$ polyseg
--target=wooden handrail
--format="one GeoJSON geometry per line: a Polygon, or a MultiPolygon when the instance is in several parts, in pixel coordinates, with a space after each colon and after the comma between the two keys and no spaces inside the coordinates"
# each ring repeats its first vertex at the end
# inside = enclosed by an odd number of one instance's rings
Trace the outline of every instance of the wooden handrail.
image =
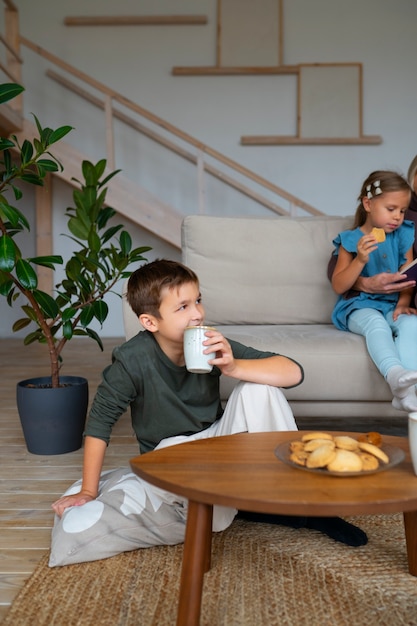
{"type": "Polygon", "coordinates": [[[67,26],[131,26],[154,25],[203,25],[207,24],[208,18],[204,15],[132,15],[130,16],[69,16],[64,18],[64,24],[67,26]]]}
{"type": "MultiPolygon", "coordinates": [[[[252,181],[256,184],[288,201],[292,207],[297,207],[312,215],[323,215],[322,212],[276,185],[229,158],[159,117],[112,89],[62,60],[21,35],[20,40],[23,45],[83,82],[102,93],[105,97],[107,116],[112,115],[120,119],[120,114],[116,113],[113,106],[109,107],[108,102],[112,101],[116,102],[158,126],[196,149],[196,151],[209,156],[241,175],[252,181]]],[[[250,196],[257,201],[260,195],[253,192],[248,193],[248,188],[235,180],[231,186],[250,196]]],[[[262,204],[277,213],[287,215],[288,213],[267,199],[263,199],[262,204]]],[[[107,139],[108,149],[113,150],[112,128],[108,128],[107,139]]],[[[231,178],[220,173],[212,168],[211,172],[216,171],[217,177],[222,179],[226,184],[230,184],[231,178]]],[[[204,163],[204,170],[209,171],[208,163],[204,163]]],[[[112,162],[112,151],[108,156],[108,161],[112,162]]],[[[137,131],[142,132],[141,128],[137,127],[137,131]]],[[[91,102],[92,96],[88,96],[91,102]]]]}
{"type": "Polygon", "coordinates": [[[21,65],[23,61],[21,57],[18,53],[7,41],[0,33],[0,41],[5,47],[14,57],[21,65]]]}
{"type": "MultiPolygon", "coordinates": [[[[197,157],[192,153],[182,148],[178,145],[113,107],[112,111],[114,118],[119,120],[152,140],[168,149],[189,162],[197,165],[197,157]]],[[[220,170],[205,162],[204,168],[209,174],[257,202],[257,203],[282,216],[289,215],[289,212],[233,179],[220,170]]],[[[98,108],[104,110],[105,105],[103,101],[80,87],[75,83],[69,80],[52,70],[48,69],[46,73],[48,77],[70,90],[98,108]]]]}

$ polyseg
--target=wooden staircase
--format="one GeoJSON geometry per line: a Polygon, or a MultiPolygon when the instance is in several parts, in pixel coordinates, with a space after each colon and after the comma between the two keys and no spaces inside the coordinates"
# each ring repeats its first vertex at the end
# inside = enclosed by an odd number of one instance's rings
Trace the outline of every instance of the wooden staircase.
{"type": "MultiPolygon", "coordinates": [[[[179,214],[171,207],[165,204],[151,194],[145,189],[119,173],[107,185],[108,190],[106,197],[107,203],[114,208],[121,215],[151,232],[175,247],[180,249],[180,227],[183,216],[179,214]]],[[[53,145],[53,154],[63,165],[63,171],[58,171],[55,175],[73,187],[80,188],[74,179],[81,180],[81,164],[83,160],[91,160],[88,156],[83,154],[66,142],[61,141],[53,145]]],[[[31,141],[37,134],[36,126],[23,119],[21,130],[14,132],[20,144],[25,138],[31,141]]],[[[108,168],[103,176],[104,178],[112,169],[108,168]]]]}
{"type": "MultiPolygon", "coordinates": [[[[6,46],[8,62],[7,67],[0,65],[0,70],[8,78],[2,82],[17,82],[21,84],[22,47],[39,56],[42,63],[47,62],[50,66],[45,75],[45,90],[48,81],[53,80],[63,88],[99,109],[99,115],[104,116],[106,143],[106,158],[109,172],[118,169],[115,157],[115,122],[127,125],[134,132],[146,137],[194,166],[194,177],[190,184],[197,186],[197,204],[192,213],[213,213],[213,207],[207,207],[206,180],[209,176],[249,198],[272,215],[294,216],[300,214],[323,215],[319,210],[184,132],[76,68],[19,34],[17,9],[11,0],[4,0],[6,37],[0,36],[0,43],[6,46]],[[283,208],[282,202],[286,203],[289,208],[283,208]],[[97,92],[103,96],[97,98],[97,92]]],[[[176,248],[180,247],[180,224],[185,215],[133,181],[120,173],[108,182],[107,202],[120,214],[176,248]]],[[[0,105],[0,131],[4,136],[15,134],[21,142],[24,138],[33,139],[36,133],[36,127],[22,116],[23,106],[22,96],[8,104],[0,105]]],[[[86,159],[92,161],[92,157],[81,153],[69,143],[62,141],[54,145],[53,152],[64,166],[64,171],[55,174],[71,186],[78,184],[72,178],[81,179],[81,162],[86,159]]]]}

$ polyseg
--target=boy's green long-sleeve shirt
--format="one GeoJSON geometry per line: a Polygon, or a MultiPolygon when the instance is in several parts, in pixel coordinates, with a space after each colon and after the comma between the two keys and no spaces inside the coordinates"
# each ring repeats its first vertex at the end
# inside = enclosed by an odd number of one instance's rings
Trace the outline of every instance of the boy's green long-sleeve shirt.
{"type": "MultiPolygon", "coordinates": [[[[215,366],[210,374],[193,374],[188,372],[184,366],[176,366],[162,351],[151,332],[143,331],[113,351],[112,362],[103,372],[103,378],[97,390],[89,416],[84,434],[102,439],[109,442],[113,425],[130,405],[132,425],[139,442],[141,453],[152,450],[162,439],[178,435],[190,435],[205,429],[221,417],[223,411],[220,403],[219,388],[219,378],[222,372],[215,366]]],[[[266,358],[275,354],[254,349],[229,339],[235,358],[242,359],[266,358]]]]}

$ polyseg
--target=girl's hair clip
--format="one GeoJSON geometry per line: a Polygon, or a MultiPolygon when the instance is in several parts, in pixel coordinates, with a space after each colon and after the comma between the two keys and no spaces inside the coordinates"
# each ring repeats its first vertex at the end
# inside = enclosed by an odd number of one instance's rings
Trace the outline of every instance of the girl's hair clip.
{"type": "Polygon", "coordinates": [[[379,195],[383,193],[381,188],[380,185],[380,181],[378,180],[371,184],[367,185],[366,190],[367,194],[366,194],[368,199],[372,199],[374,196],[379,195]],[[372,185],[374,188],[373,193],[372,190],[372,185]]]}
{"type": "Polygon", "coordinates": [[[374,189],[375,187],[374,194],[374,195],[378,195],[382,194],[382,191],[380,187],[380,181],[378,180],[373,183],[374,189]]]}

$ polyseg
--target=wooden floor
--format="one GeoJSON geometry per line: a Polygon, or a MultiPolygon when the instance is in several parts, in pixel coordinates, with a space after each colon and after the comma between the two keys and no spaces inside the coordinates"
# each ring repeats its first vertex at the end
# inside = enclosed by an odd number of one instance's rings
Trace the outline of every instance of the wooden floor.
{"type": "MultiPolygon", "coordinates": [[[[0,339],[0,495],[1,499],[0,514],[0,623],[16,594],[33,571],[42,555],[49,549],[53,513],[50,505],[69,485],[81,476],[82,451],[56,456],[33,455],[27,452],[16,407],[16,383],[27,377],[49,375],[46,347],[38,345],[24,346],[21,339],[0,339]]],[[[88,379],[91,401],[103,369],[110,361],[112,348],[122,342],[121,338],[104,340],[105,349],[102,353],[96,343],[89,339],[75,338],[65,348],[63,374],[84,376],[88,379]]],[[[138,454],[138,446],[133,435],[128,414],[125,414],[116,425],[106,457],[105,468],[111,468],[127,465],[129,459],[138,454]]]]}
{"type": "MultiPolygon", "coordinates": [[[[51,504],[65,489],[81,475],[82,451],[56,456],[40,456],[27,453],[16,408],[15,391],[17,382],[28,377],[49,375],[46,348],[39,345],[23,346],[21,339],[0,339],[0,495],[2,503],[0,509],[0,622],[16,594],[33,571],[42,555],[49,549],[53,516],[51,504]]],[[[103,369],[110,361],[112,348],[124,341],[120,338],[103,340],[105,348],[103,353],[91,339],[75,338],[65,347],[63,374],[84,376],[89,380],[90,402],[93,397],[103,369]]],[[[105,468],[112,468],[127,465],[129,459],[138,454],[138,446],[132,432],[129,415],[125,413],[116,426],[106,455],[105,468]]],[[[315,423],[313,427],[346,430],[374,430],[376,425],[360,421],[332,420],[327,423],[315,423]]],[[[378,424],[377,429],[388,434],[401,435],[406,434],[406,420],[398,418],[390,423],[378,424]]],[[[299,428],[311,428],[311,420],[296,419],[299,428]]]]}

